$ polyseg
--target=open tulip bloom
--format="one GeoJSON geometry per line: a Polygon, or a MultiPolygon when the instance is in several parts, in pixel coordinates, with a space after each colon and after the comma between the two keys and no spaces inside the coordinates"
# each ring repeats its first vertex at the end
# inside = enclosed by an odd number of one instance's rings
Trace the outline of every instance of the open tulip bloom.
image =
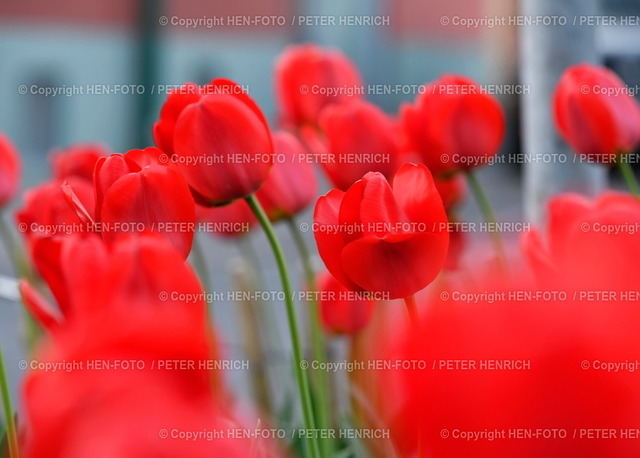
{"type": "Polygon", "coordinates": [[[405,164],[399,169],[390,185],[384,176],[376,172],[368,173],[346,191],[334,190],[319,199],[314,212],[315,228],[314,232],[320,254],[327,268],[338,281],[349,289],[383,293],[390,299],[409,297],[424,288],[435,279],[442,268],[446,257],[449,239],[446,213],[430,172],[424,165],[405,164]]]}

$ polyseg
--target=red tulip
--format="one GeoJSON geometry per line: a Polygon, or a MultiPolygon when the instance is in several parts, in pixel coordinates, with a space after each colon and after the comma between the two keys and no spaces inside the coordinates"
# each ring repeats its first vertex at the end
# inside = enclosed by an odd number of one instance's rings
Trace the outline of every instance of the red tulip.
{"type": "Polygon", "coordinates": [[[465,199],[467,193],[466,180],[461,176],[457,175],[447,179],[435,179],[435,184],[444,204],[445,210],[449,211],[458,205],[461,201],[465,199]]]}
{"type": "Polygon", "coordinates": [[[592,160],[611,163],[617,155],[632,152],[640,142],[640,106],[624,84],[613,72],[607,69],[587,64],[582,64],[568,68],[560,79],[554,95],[553,104],[556,125],[563,138],[577,152],[592,160]]]}
{"type": "Polygon", "coordinates": [[[0,209],[2,208],[16,196],[20,183],[20,170],[21,168],[20,159],[17,151],[7,136],[0,132],[0,209]]]}
{"type": "Polygon", "coordinates": [[[218,207],[204,207],[196,205],[197,220],[201,223],[201,227],[208,232],[215,235],[233,237],[246,235],[254,226],[257,221],[255,216],[245,200],[240,199],[224,206],[218,207]]]}
{"type": "Polygon", "coordinates": [[[207,206],[223,205],[253,193],[264,183],[273,162],[273,147],[267,122],[260,109],[250,97],[244,93],[240,86],[230,80],[216,79],[209,85],[201,87],[198,94],[195,86],[190,83],[169,96],[162,110],[160,119],[153,128],[156,142],[176,165],[186,179],[197,202],[207,206]]]}
{"type": "Polygon", "coordinates": [[[331,275],[331,274],[327,273],[318,277],[318,284],[320,314],[323,326],[328,332],[335,334],[342,334],[353,335],[365,328],[372,318],[375,306],[375,301],[367,297],[365,293],[359,293],[351,291],[343,286],[331,275]]]}
{"type": "MultiPolygon", "coordinates": [[[[16,212],[16,218],[19,231],[24,234],[30,244],[37,238],[47,238],[69,233],[86,232],[90,230],[69,204],[59,181],[51,181],[27,190],[24,196],[24,206],[16,212]]],[[[86,180],[72,175],[67,181],[68,186],[72,189],[76,197],[86,209],[94,209],[94,192],[90,183],[86,180]]]]}
{"type": "Polygon", "coordinates": [[[525,256],[536,275],[545,286],[554,285],[556,277],[563,273],[563,278],[571,278],[574,286],[579,289],[601,288],[603,290],[617,286],[621,288],[636,281],[636,270],[627,266],[634,265],[640,254],[640,246],[637,242],[640,231],[640,202],[632,195],[614,192],[606,192],[592,202],[576,194],[562,194],[549,201],[549,221],[545,236],[540,231],[535,229],[523,235],[523,249],[525,256]]]}
{"type": "Polygon", "coordinates": [[[256,194],[270,219],[274,222],[284,218],[290,218],[308,207],[315,198],[317,191],[317,183],[314,171],[304,147],[293,135],[285,132],[276,132],[273,136],[274,148],[277,160],[262,188],[256,194]]]}
{"type": "Polygon", "coordinates": [[[63,149],[53,151],[50,157],[54,178],[58,180],[64,180],[72,176],[76,176],[92,182],[94,168],[97,161],[101,158],[110,155],[109,150],[104,146],[97,144],[75,144],[63,149]]]}
{"type": "MultiPolygon", "coordinates": [[[[96,165],[94,179],[96,194],[96,219],[102,223],[103,237],[107,242],[113,242],[118,235],[124,232],[147,230],[163,233],[185,257],[190,253],[195,229],[195,205],[187,184],[179,172],[172,167],[152,164],[142,167],[131,159],[128,152],[126,155],[115,155],[100,159],[96,165]]],[[[152,148],[147,157],[153,157],[159,150],[152,148]]],[[[134,156],[142,153],[133,150],[134,156]]]]}
{"type": "MultiPolygon", "coordinates": [[[[385,414],[401,456],[446,457],[531,457],[554,456],[575,457],[634,456],[640,453],[640,444],[620,436],[629,426],[638,422],[640,402],[636,361],[640,346],[637,335],[640,318],[638,301],[582,302],[574,295],[551,295],[566,290],[541,290],[528,283],[498,278],[473,288],[454,289],[427,306],[422,322],[417,328],[402,331],[395,351],[384,353],[384,358],[416,363],[415,369],[391,371],[381,374],[380,384],[385,393],[393,392],[395,396],[385,396],[383,402],[390,411],[385,414]],[[616,436],[595,436],[597,427],[617,432],[616,436]],[[619,371],[606,369],[608,362],[619,362],[619,371]]],[[[634,288],[637,282],[626,285],[634,288]]]]}
{"type": "Polygon", "coordinates": [[[389,179],[398,167],[398,149],[397,134],[392,120],[381,110],[369,102],[355,100],[339,105],[332,105],[323,110],[320,116],[319,123],[328,140],[327,155],[320,155],[320,161],[332,184],[339,189],[346,190],[356,181],[370,171],[379,172],[389,179]]]}
{"type": "Polygon", "coordinates": [[[286,125],[298,126],[305,123],[316,123],[321,110],[328,105],[362,97],[362,79],[355,64],[339,51],[320,47],[312,44],[306,44],[288,47],[281,55],[276,63],[275,74],[276,90],[282,121],[286,125]]]}
{"type": "Polygon", "coordinates": [[[495,98],[483,92],[480,86],[472,80],[465,77],[454,75],[446,75],[426,87],[424,92],[418,96],[415,105],[406,104],[401,111],[401,118],[404,129],[408,149],[419,153],[423,161],[435,175],[444,175],[486,164],[497,154],[505,134],[505,119],[502,109],[495,98]]]}
{"type": "Polygon", "coordinates": [[[370,173],[350,187],[348,191],[333,190],[318,200],[314,215],[314,233],[320,255],[328,269],[337,280],[349,289],[383,293],[391,299],[408,297],[425,287],[434,280],[442,268],[445,261],[449,238],[446,214],[432,177],[427,168],[421,165],[405,164],[397,171],[392,187],[380,173],[370,173]]]}
{"type": "Polygon", "coordinates": [[[205,319],[205,305],[201,286],[197,277],[173,246],[159,234],[143,233],[131,235],[127,234],[119,236],[109,249],[98,236],[91,234],[83,237],[76,234],[61,237],[36,240],[32,253],[35,266],[51,290],[58,306],[59,313],[28,284],[23,282],[21,288],[28,308],[44,327],[53,331],[61,324],[78,320],[83,322],[100,319],[107,309],[111,310],[115,305],[126,305],[125,313],[136,313],[139,318],[146,314],[155,315],[163,310],[176,307],[177,298],[188,296],[194,299],[186,305],[180,305],[186,321],[194,322],[205,319]],[[141,311],[132,309],[141,306],[141,311]]]}

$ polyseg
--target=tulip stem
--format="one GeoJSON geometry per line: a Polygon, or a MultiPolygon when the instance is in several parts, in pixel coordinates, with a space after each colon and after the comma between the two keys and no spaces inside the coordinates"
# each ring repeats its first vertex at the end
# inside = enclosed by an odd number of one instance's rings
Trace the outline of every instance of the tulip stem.
{"type": "MultiPolygon", "coordinates": [[[[297,226],[294,218],[289,218],[286,221],[297,249],[302,260],[304,273],[306,278],[307,289],[311,295],[309,302],[309,324],[314,358],[322,367],[327,362],[326,346],[323,332],[320,326],[320,319],[318,306],[318,302],[316,296],[317,288],[314,269],[311,256],[304,239],[297,226]]],[[[327,375],[326,371],[315,371],[314,376],[316,384],[316,393],[318,398],[317,407],[317,422],[319,428],[330,428],[330,422],[329,418],[330,404],[329,400],[327,375]]],[[[320,441],[320,447],[324,458],[332,455],[332,441],[328,438],[320,441]]]]}
{"type": "Polygon", "coordinates": [[[640,197],[640,187],[631,167],[628,162],[621,159],[617,163],[618,167],[621,172],[626,183],[629,189],[636,197],[640,197]]]}
{"type": "Polygon", "coordinates": [[[8,383],[2,351],[0,348],[0,388],[7,430],[7,435],[9,447],[9,458],[19,458],[20,455],[19,450],[16,430],[8,383]]]}
{"type": "Polygon", "coordinates": [[[30,273],[26,263],[25,258],[18,245],[15,241],[12,232],[4,219],[4,215],[3,211],[0,215],[0,237],[12,261],[14,272],[16,276],[31,279],[29,273],[30,273]]]}
{"type": "MultiPolygon", "coordinates": [[[[273,228],[262,206],[254,194],[245,197],[246,201],[260,223],[270,244],[274,254],[281,279],[283,291],[285,298],[285,303],[288,320],[295,365],[295,373],[302,405],[305,428],[315,430],[315,420],[310,393],[309,381],[303,369],[302,349],[290,279],[286,262],[282,248],[273,228]]],[[[317,438],[305,438],[309,455],[313,458],[320,458],[317,438]]]]}
{"type": "Polygon", "coordinates": [[[415,297],[416,296],[412,295],[404,298],[405,303],[408,313],[410,321],[412,326],[417,326],[419,321],[419,317],[416,304],[415,297]]]}
{"type": "Polygon", "coordinates": [[[501,236],[496,227],[497,219],[489,201],[484,191],[473,170],[470,169],[465,171],[471,191],[474,195],[487,223],[491,224],[493,226],[490,231],[495,250],[501,265],[505,258],[505,254],[501,236]]]}
{"type": "MultiPolygon", "coordinates": [[[[0,212],[0,238],[5,246],[5,248],[11,259],[15,275],[19,278],[26,278],[30,283],[34,284],[34,277],[30,266],[27,262],[27,257],[20,245],[14,238],[11,229],[6,223],[3,212],[0,212]]],[[[40,335],[40,329],[38,325],[24,306],[23,309],[23,314],[25,322],[25,338],[27,347],[30,351],[34,347],[40,335]]]]}

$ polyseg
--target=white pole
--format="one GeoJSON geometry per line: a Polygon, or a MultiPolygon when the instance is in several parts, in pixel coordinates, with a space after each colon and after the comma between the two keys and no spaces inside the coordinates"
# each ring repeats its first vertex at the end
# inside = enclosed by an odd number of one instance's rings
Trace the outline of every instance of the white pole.
{"type": "Polygon", "coordinates": [[[574,163],[574,156],[563,141],[558,136],[555,128],[551,102],[553,92],[561,74],[568,66],[582,62],[598,63],[599,59],[595,41],[595,27],[578,25],[580,16],[594,16],[599,14],[599,0],[521,0],[521,15],[532,18],[541,17],[557,21],[566,18],[566,25],[525,25],[520,27],[520,51],[522,84],[530,86],[530,93],[523,96],[522,105],[523,139],[523,152],[532,160],[524,165],[524,196],[525,216],[537,224],[544,220],[547,198],[561,192],[574,191],[589,195],[598,194],[606,185],[606,169],[602,166],[574,163]],[[535,160],[545,154],[551,154],[567,158],[567,162],[535,160]]]}

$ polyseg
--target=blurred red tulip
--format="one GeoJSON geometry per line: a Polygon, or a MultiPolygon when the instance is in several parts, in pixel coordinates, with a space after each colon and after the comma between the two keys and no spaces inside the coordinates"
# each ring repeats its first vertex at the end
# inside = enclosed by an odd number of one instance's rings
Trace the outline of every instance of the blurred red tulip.
{"type": "Polygon", "coordinates": [[[582,64],[568,68],[560,79],[554,95],[553,106],[557,128],[564,139],[576,152],[586,156],[589,160],[610,163],[620,154],[632,152],[640,142],[640,106],[623,82],[619,79],[617,75],[608,69],[587,64],[582,64]]]}
{"type": "Polygon", "coordinates": [[[270,220],[274,222],[284,218],[290,218],[308,207],[315,199],[317,192],[317,183],[314,171],[308,155],[301,143],[292,135],[286,132],[275,132],[273,136],[274,151],[278,160],[274,165],[264,185],[255,194],[263,206],[270,220]]]}
{"type": "Polygon", "coordinates": [[[556,277],[561,276],[566,281],[570,278],[574,287],[582,289],[598,288],[608,290],[614,287],[623,288],[637,280],[636,270],[628,267],[635,264],[640,254],[640,245],[637,240],[640,229],[640,201],[632,195],[608,191],[592,202],[576,194],[564,194],[553,198],[549,203],[549,221],[545,236],[537,229],[523,234],[522,242],[524,254],[537,278],[546,286],[553,285],[556,277]]]}
{"type": "MultiPolygon", "coordinates": [[[[16,212],[16,220],[19,230],[31,244],[35,238],[47,238],[70,233],[79,233],[86,232],[90,229],[81,219],[69,204],[67,198],[63,192],[61,183],[54,180],[27,190],[24,195],[24,206],[16,212]]],[[[94,193],[93,188],[87,180],[74,176],[67,178],[67,183],[83,206],[92,214],[94,206],[94,193]]]]}
{"type": "Polygon", "coordinates": [[[314,215],[314,233],[320,255],[328,269],[337,280],[349,289],[383,293],[391,299],[408,297],[425,287],[434,280],[442,268],[445,261],[449,239],[445,210],[430,173],[423,165],[405,164],[397,171],[392,187],[380,173],[370,173],[350,187],[348,191],[333,190],[318,200],[314,215]]]}
{"type": "Polygon", "coordinates": [[[316,123],[322,109],[328,105],[362,97],[362,78],[355,64],[339,51],[320,47],[312,44],[305,44],[287,47],[279,57],[275,67],[275,77],[276,91],[282,124],[289,126],[298,126],[305,123],[316,123]]]}
{"type": "MultiPolygon", "coordinates": [[[[181,174],[172,167],[152,164],[142,167],[133,161],[128,154],[122,155],[114,155],[100,159],[96,165],[94,176],[96,195],[96,218],[102,225],[103,230],[102,234],[105,241],[112,242],[122,232],[138,232],[146,230],[162,233],[186,258],[190,252],[195,230],[195,205],[187,184],[181,174]]],[[[156,148],[149,148],[151,158],[156,148]]],[[[133,150],[134,155],[140,155],[140,151],[133,150]]]]}
{"type": "Polygon", "coordinates": [[[525,282],[496,278],[474,288],[469,286],[439,294],[439,299],[423,308],[426,312],[419,327],[398,332],[398,346],[395,351],[383,353],[385,358],[415,364],[411,369],[385,372],[379,382],[383,393],[395,393],[383,398],[387,420],[402,456],[441,457],[571,457],[634,456],[640,454],[640,444],[623,437],[640,419],[640,394],[637,355],[640,350],[637,330],[640,325],[639,301],[581,302],[572,295],[559,295],[564,289],[545,291],[525,282]],[[614,436],[598,435],[598,431],[616,432],[614,436]],[[614,370],[608,363],[619,363],[619,370],[614,370]]]}
{"type": "Polygon", "coordinates": [[[368,172],[379,172],[389,179],[398,167],[398,144],[395,126],[390,117],[375,105],[366,101],[354,100],[347,103],[329,106],[321,112],[319,122],[320,126],[327,138],[327,154],[319,156],[320,162],[334,187],[345,190],[368,172]]]}
{"type": "Polygon", "coordinates": [[[505,118],[501,107],[495,98],[483,92],[481,87],[471,79],[456,75],[446,75],[427,86],[417,98],[415,105],[405,104],[401,110],[401,118],[407,143],[405,147],[420,154],[422,160],[435,176],[445,175],[487,164],[497,153],[503,140],[505,129],[505,118]]]}
{"type": "Polygon", "coordinates": [[[21,288],[27,307],[46,329],[55,330],[59,324],[77,321],[100,320],[106,310],[119,305],[126,305],[125,313],[136,313],[141,320],[145,314],[154,315],[165,309],[173,309],[179,303],[186,321],[194,323],[205,319],[205,306],[200,283],[196,275],[185,262],[181,254],[161,235],[152,233],[120,235],[109,249],[96,234],[84,236],[73,234],[62,237],[37,239],[34,244],[33,259],[36,268],[51,290],[56,301],[59,312],[45,301],[28,283],[23,282],[21,288]],[[189,297],[193,300],[183,304],[183,297],[189,297]],[[140,306],[143,310],[132,310],[140,306]]]}
{"type": "Polygon", "coordinates": [[[375,301],[366,297],[366,293],[360,293],[351,291],[343,286],[330,273],[326,273],[318,277],[319,306],[321,319],[324,328],[328,333],[353,335],[364,329],[371,320],[375,307],[375,301]]]}
{"type": "Polygon", "coordinates": [[[241,199],[224,206],[218,207],[204,207],[196,204],[196,216],[202,227],[210,234],[215,235],[233,237],[246,235],[254,226],[257,221],[255,216],[245,200],[241,199]]]}
{"type": "Polygon", "coordinates": [[[197,202],[203,205],[212,206],[222,205],[255,192],[265,182],[273,161],[273,145],[266,119],[254,101],[236,83],[218,78],[207,88],[207,92],[198,101],[185,106],[176,119],[173,140],[173,149],[176,153],[171,158],[186,179],[197,202]]]}
{"type": "Polygon", "coordinates": [[[207,368],[218,361],[219,355],[207,325],[202,289],[196,277],[177,251],[162,237],[155,233],[120,237],[107,257],[93,262],[104,269],[96,275],[86,262],[94,253],[76,237],[67,238],[64,245],[71,250],[61,259],[60,267],[65,277],[74,283],[69,291],[75,310],[65,316],[65,325],[57,327],[38,352],[37,365],[30,367],[23,393],[25,410],[22,435],[24,457],[121,456],[125,457],[224,456],[248,456],[251,449],[266,453],[264,441],[229,438],[228,430],[240,428],[228,415],[226,394],[218,372],[207,368]],[[187,440],[183,435],[188,432],[201,435],[187,440]],[[42,370],[45,365],[58,370],[42,370]],[[91,290],[93,295],[81,294],[91,290]]]}
{"type": "Polygon", "coordinates": [[[466,180],[461,175],[457,175],[448,179],[436,178],[435,181],[436,189],[437,189],[442,199],[445,210],[450,211],[466,198],[467,191],[466,180]]]}
{"type": "Polygon", "coordinates": [[[20,183],[21,164],[18,152],[7,136],[0,132],[0,209],[7,205],[17,194],[20,183]]]}
{"type": "Polygon", "coordinates": [[[75,176],[92,182],[95,164],[100,158],[110,155],[109,151],[104,145],[87,143],[88,144],[75,144],[66,148],[52,151],[50,158],[54,178],[58,180],[64,180],[72,176],[75,176]]]}

